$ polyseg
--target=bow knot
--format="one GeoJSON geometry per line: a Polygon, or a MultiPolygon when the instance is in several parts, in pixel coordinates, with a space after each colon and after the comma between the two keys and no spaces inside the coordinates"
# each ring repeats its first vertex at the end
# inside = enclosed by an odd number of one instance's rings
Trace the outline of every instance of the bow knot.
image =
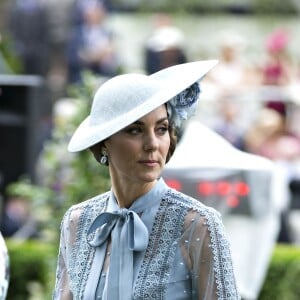
{"type": "Polygon", "coordinates": [[[118,229],[122,245],[128,247],[128,249],[137,251],[141,251],[145,250],[148,244],[148,232],[147,228],[138,215],[134,211],[122,208],[118,210],[113,212],[105,212],[100,214],[94,221],[90,227],[87,233],[87,238],[88,242],[91,246],[96,247],[100,246],[107,241],[112,231],[116,228],[118,229]]]}
{"type": "Polygon", "coordinates": [[[118,209],[120,210],[115,212],[115,213],[120,215],[121,218],[125,218],[126,220],[126,218],[132,211],[129,210],[125,208],[120,208],[122,209],[118,209]]]}
{"type": "Polygon", "coordinates": [[[148,243],[148,232],[147,228],[138,215],[134,211],[123,208],[113,212],[105,212],[100,214],[92,223],[87,233],[87,242],[93,247],[100,247],[105,244],[111,235],[111,252],[110,263],[103,293],[103,299],[126,300],[132,300],[133,274],[133,251],[141,251],[146,250],[148,243]]]}

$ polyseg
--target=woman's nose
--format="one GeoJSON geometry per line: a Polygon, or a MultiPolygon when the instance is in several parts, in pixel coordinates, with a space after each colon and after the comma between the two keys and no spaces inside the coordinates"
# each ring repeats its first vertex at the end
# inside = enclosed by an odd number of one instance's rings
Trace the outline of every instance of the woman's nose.
{"type": "Polygon", "coordinates": [[[144,140],[144,150],[147,151],[153,151],[157,149],[159,145],[157,136],[153,132],[146,134],[144,140]]]}

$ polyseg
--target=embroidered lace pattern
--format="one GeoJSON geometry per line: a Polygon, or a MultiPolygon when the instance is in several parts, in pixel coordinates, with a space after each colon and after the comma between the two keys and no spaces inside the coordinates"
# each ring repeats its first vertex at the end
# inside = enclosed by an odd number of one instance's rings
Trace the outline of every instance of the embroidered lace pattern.
{"type": "Polygon", "coordinates": [[[72,271],[69,273],[71,286],[71,291],[72,289],[74,299],[81,299],[84,292],[84,290],[92,263],[95,251],[93,247],[89,246],[89,244],[85,242],[88,228],[95,218],[97,216],[105,209],[109,195],[109,193],[105,193],[105,194],[98,196],[86,201],[71,208],[68,213],[70,216],[76,210],[81,210],[80,216],[78,222],[75,242],[71,249],[70,256],[71,258],[68,262],[68,269],[72,271]]]}
{"type": "Polygon", "coordinates": [[[170,269],[170,264],[174,259],[175,248],[178,247],[177,242],[178,238],[182,235],[184,220],[190,210],[196,211],[201,216],[205,218],[204,224],[206,225],[210,236],[210,247],[213,254],[214,266],[213,265],[218,300],[234,300],[239,299],[233,274],[233,267],[228,243],[224,236],[223,227],[218,213],[214,210],[201,204],[200,202],[173,190],[168,190],[162,201],[154,222],[153,229],[143,263],[135,286],[134,295],[134,299],[165,299],[165,291],[170,269]]]}
{"type": "Polygon", "coordinates": [[[177,245],[172,242],[176,241],[181,235],[184,216],[184,207],[176,206],[169,207],[165,200],[163,200],[153,224],[153,230],[151,234],[148,246],[140,273],[137,280],[136,288],[134,292],[134,299],[165,299],[164,297],[166,285],[168,279],[170,268],[170,263],[174,260],[175,250],[177,245]]]}

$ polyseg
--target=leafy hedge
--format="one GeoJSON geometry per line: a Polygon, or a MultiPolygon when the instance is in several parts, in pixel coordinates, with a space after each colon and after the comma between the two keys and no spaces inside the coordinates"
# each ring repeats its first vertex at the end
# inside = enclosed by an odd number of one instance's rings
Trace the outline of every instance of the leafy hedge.
{"type": "Polygon", "coordinates": [[[300,274],[300,247],[296,247],[285,245],[278,245],[275,249],[273,255],[265,281],[260,294],[259,300],[300,300],[300,286],[299,282],[300,274]]]}
{"type": "Polygon", "coordinates": [[[7,239],[6,242],[10,259],[10,281],[7,296],[7,300],[20,300],[35,299],[44,300],[51,299],[51,290],[53,289],[55,277],[56,257],[57,248],[51,244],[36,240],[24,241],[20,241],[7,239]]]}
{"type": "MultiPolygon", "coordinates": [[[[7,245],[10,258],[10,284],[9,286],[7,300],[26,300],[31,299],[44,300],[51,299],[51,295],[54,287],[55,274],[57,251],[57,247],[52,244],[41,241],[30,241],[20,242],[13,240],[6,240],[7,245]]],[[[299,300],[300,288],[299,282],[300,274],[300,247],[285,245],[277,245],[274,250],[265,282],[258,300],[299,300]]]]}

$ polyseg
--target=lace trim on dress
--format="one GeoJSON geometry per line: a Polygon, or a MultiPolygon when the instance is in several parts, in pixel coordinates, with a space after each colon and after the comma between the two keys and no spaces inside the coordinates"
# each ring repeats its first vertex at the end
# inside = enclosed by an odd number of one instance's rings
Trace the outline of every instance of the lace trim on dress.
{"type": "Polygon", "coordinates": [[[140,272],[138,276],[134,292],[134,299],[164,299],[165,292],[170,270],[171,264],[174,260],[177,244],[172,242],[178,240],[182,233],[182,224],[184,223],[185,211],[184,207],[180,206],[169,206],[165,199],[163,199],[160,206],[153,224],[153,229],[151,233],[148,246],[140,272]]]}
{"type": "Polygon", "coordinates": [[[218,219],[211,213],[209,212],[204,215],[207,220],[208,228],[210,234],[211,242],[210,246],[212,250],[214,259],[214,269],[217,287],[218,299],[223,300],[230,300],[228,299],[236,300],[237,291],[234,276],[228,276],[228,274],[233,274],[233,270],[231,253],[230,248],[228,241],[225,237],[223,224],[221,223],[219,217],[218,219]]]}
{"type": "Polygon", "coordinates": [[[90,246],[87,242],[82,242],[86,240],[87,231],[91,224],[98,215],[105,210],[109,196],[109,192],[93,198],[75,206],[70,209],[69,215],[71,215],[73,211],[78,209],[82,211],[81,212],[77,227],[76,238],[74,245],[72,245],[71,254],[71,258],[68,263],[69,263],[68,269],[71,270],[69,275],[70,277],[71,289],[73,293],[74,299],[81,299],[86,285],[92,264],[95,252],[95,248],[90,246]]]}

